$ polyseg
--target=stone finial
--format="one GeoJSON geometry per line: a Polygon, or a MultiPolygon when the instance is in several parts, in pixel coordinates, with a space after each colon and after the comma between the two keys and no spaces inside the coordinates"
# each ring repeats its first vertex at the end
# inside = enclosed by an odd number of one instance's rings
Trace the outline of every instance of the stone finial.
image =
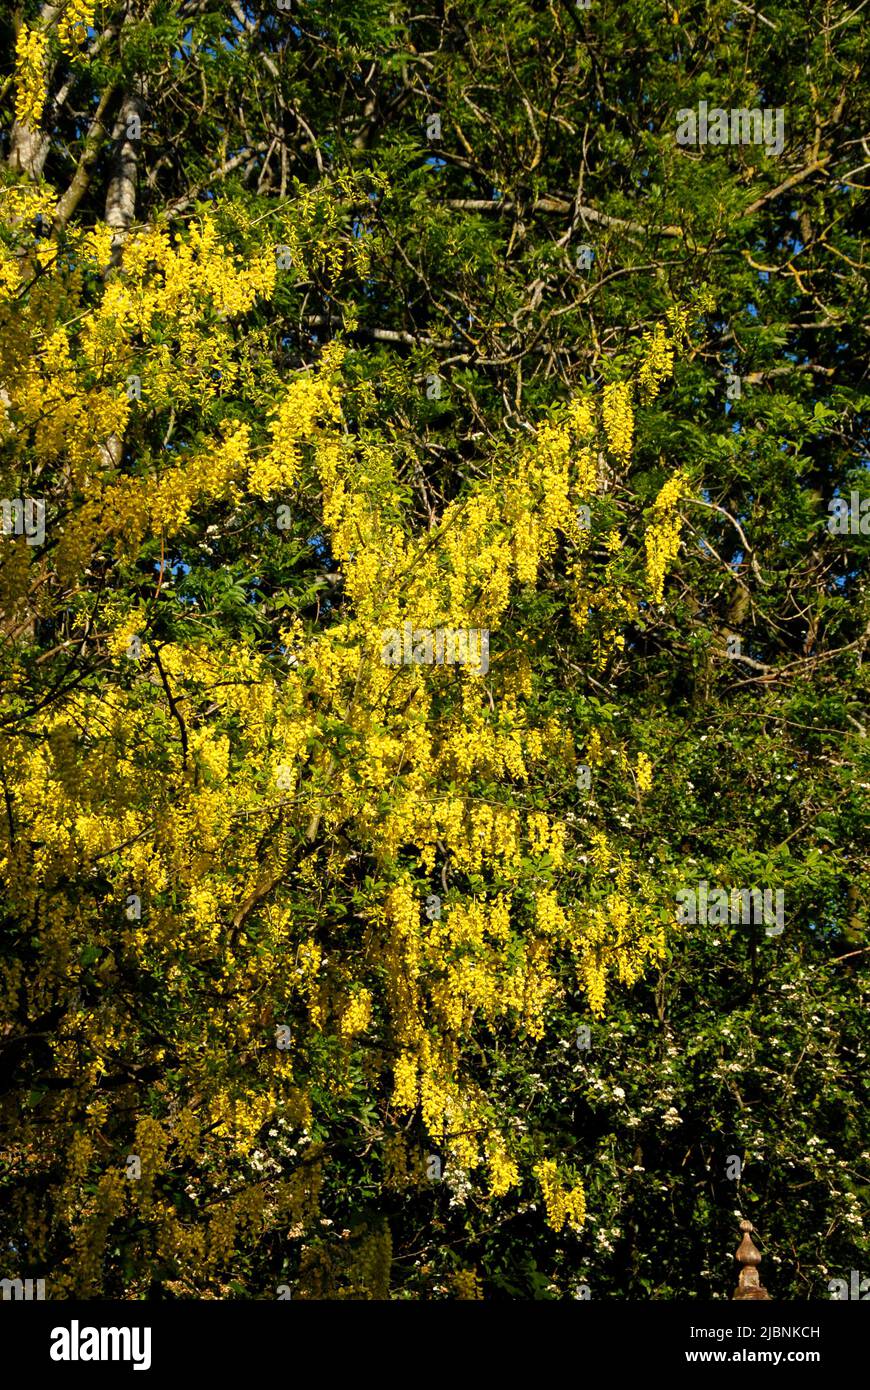
{"type": "Polygon", "coordinates": [[[741,1242],[735,1256],[741,1266],[737,1288],[733,1296],[734,1300],[770,1300],[770,1295],[760,1283],[758,1269],[762,1256],[750,1236],[754,1229],[752,1223],[743,1219],[740,1223],[740,1229],[743,1234],[741,1242]]]}

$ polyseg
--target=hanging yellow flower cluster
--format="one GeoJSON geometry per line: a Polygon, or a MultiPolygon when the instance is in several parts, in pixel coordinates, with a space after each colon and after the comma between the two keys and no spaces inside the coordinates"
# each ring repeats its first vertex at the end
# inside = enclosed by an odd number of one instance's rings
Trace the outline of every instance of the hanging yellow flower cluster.
{"type": "Polygon", "coordinates": [[[638,792],[644,794],[650,791],[653,783],[652,768],[652,764],[651,760],[646,753],[640,752],[637,757],[636,777],[638,792]]]}
{"type": "Polygon", "coordinates": [[[607,384],[604,389],[602,409],[605,432],[609,448],[614,457],[621,462],[625,462],[630,458],[633,444],[634,420],[629,383],[619,381],[607,384]]]}
{"type": "Polygon", "coordinates": [[[75,57],[80,46],[86,42],[88,29],[93,25],[95,4],[93,0],[68,0],[66,8],[58,20],[58,38],[62,51],[70,57],[75,57]]]}
{"type": "Polygon", "coordinates": [[[19,123],[35,128],[39,123],[46,102],[46,59],[48,40],[44,31],[23,24],[18,33],[15,52],[15,115],[19,123]]]}
{"type": "Polygon", "coordinates": [[[662,486],[653,506],[653,518],[645,533],[646,566],[649,584],[656,602],[662,602],[665,577],[679,550],[681,522],[677,509],[679,502],[689,491],[686,479],[682,472],[677,472],[662,486]]]}
{"type": "Polygon", "coordinates": [[[544,1160],[535,1167],[534,1172],[539,1181],[546,1209],[548,1223],[555,1232],[560,1232],[566,1224],[571,1230],[580,1231],[585,1220],[586,1212],[585,1194],[582,1184],[578,1183],[567,1190],[559,1178],[557,1166],[553,1160],[544,1160]]]}
{"type": "Polygon", "coordinates": [[[643,359],[638,375],[638,390],[641,401],[646,402],[651,401],[657,395],[663,381],[671,375],[674,359],[674,344],[668,337],[665,325],[658,322],[651,333],[645,332],[643,336],[643,359]]]}

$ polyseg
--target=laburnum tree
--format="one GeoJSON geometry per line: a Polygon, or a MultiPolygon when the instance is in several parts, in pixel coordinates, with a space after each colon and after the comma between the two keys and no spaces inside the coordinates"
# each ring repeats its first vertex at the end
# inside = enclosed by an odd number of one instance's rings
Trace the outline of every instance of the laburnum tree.
{"type": "Polygon", "coordinates": [[[780,1296],[818,1297],[867,1250],[866,933],[860,833],[865,777],[866,530],[830,527],[831,503],[860,494],[866,457],[867,300],[860,13],[846,5],[692,6],[444,5],[427,14],[383,4],[69,3],[24,7],[7,27],[5,168],[0,192],[0,596],[0,743],[2,1240],[12,1276],[46,1276],[53,1297],[583,1297],[730,1293],[718,1266],[740,1208],[765,1234],[780,1296]],[[702,880],[785,892],[785,932],[676,920],[675,893],[702,880]],[[675,112],[698,103],[784,109],[785,147],[680,147],[675,112]],[[436,663],[432,633],[487,634],[486,660],[436,663]]]}

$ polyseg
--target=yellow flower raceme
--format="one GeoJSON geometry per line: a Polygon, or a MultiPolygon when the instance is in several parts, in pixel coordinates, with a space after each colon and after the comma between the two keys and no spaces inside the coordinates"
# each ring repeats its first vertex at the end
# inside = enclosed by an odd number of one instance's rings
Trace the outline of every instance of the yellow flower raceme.
{"type": "Polygon", "coordinates": [[[349,1038],[365,1031],[370,1021],[372,1012],[372,995],[369,990],[362,988],[354,995],[348,1004],[341,1018],[341,1032],[344,1037],[349,1038]]]}
{"type": "Polygon", "coordinates": [[[603,420],[609,448],[613,455],[621,462],[627,462],[631,455],[634,427],[634,416],[631,402],[629,385],[624,382],[614,382],[605,385],[603,397],[603,420]]]}
{"type": "Polygon", "coordinates": [[[652,762],[646,753],[640,752],[637,757],[636,776],[638,791],[643,794],[649,791],[652,786],[652,762]]]}
{"type": "Polygon", "coordinates": [[[304,377],[292,383],[274,415],[271,428],[272,440],[268,454],[251,464],[249,488],[257,496],[266,498],[291,488],[297,480],[301,462],[301,446],[312,441],[318,426],[324,422],[333,422],[339,414],[338,391],[323,380],[304,377]]]}
{"type": "Polygon", "coordinates": [[[399,1110],[407,1110],[412,1109],[417,1105],[419,1095],[418,1076],[418,1070],[416,1060],[408,1054],[403,1054],[397,1060],[394,1066],[394,1086],[392,1100],[393,1105],[399,1110]]]}
{"type": "Polygon", "coordinates": [[[15,60],[16,87],[15,94],[15,118],[22,124],[34,127],[38,125],[46,100],[46,57],[48,41],[45,32],[22,24],[16,43],[15,60]]]}
{"type": "Polygon", "coordinates": [[[676,511],[679,500],[688,494],[687,482],[682,472],[678,472],[662,486],[653,507],[653,518],[644,537],[648,581],[656,602],[662,602],[665,577],[679,550],[681,521],[676,511]]]}
{"type": "Polygon", "coordinates": [[[61,48],[69,56],[75,56],[79,48],[87,40],[87,29],[93,25],[95,4],[93,0],[68,0],[67,5],[58,22],[58,37],[61,48]]]}
{"type": "Polygon", "coordinates": [[[658,393],[662,383],[673,371],[674,353],[673,343],[668,339],[664,324],[658,323],[651,333],[645,333],[643,338],[644,356],[638,378],[639,398],[644,402],[652,401],[658,393]]]}
{"type": "Polygon", "coordinates": [[[501,1146],[496,1145],[488,1151],[488,1162],[490,1174],[490,1190],[492,1195],[497,1197],[505,1195],[512,1187],[519,1185],[520,1175],[518,1166],[507,1154],[501,1146]]]}
{"type": "Polygon", "coordinates": [[[579,1232],[584,1224],[586,1213],[585,1193],[581,1184],[576,1184],[572,1189],[566,1189],[560,1180],[556,1164],[551,1160],[544,1160],[535,1167],[534,1172],[540,1184],[545,1203],[548,1223],[555,1232],[560,1232],[566,1224],[572,1231],[579,1232]]]}

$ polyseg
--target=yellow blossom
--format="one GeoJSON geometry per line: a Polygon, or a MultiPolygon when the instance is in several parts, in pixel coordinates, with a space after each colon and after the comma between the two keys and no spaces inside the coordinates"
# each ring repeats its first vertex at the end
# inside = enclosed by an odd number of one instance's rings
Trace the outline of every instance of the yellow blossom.
{"type": "Polygon", "coordinates": [[[640,793],[646,793],[652,788],[652,762],[646,753],[640,752],[637,757],[636,774],[637,788],[640,793]]]}
{"type": "Polygon", "coordinates": [[[624,382],[614,382],[605,386],[603,397],[603,417],[605,430],[610,451],[620,462],[627,462],[631,455],[634,425],[634,417],[631,402],[629,385],[624,382]]]}
{"type": "Polygon", "coordinates": [[[365,1031],[371,1019],[372,1009],[372,994],[368,989],[362,988],[355,993],[342,1014],[340,1029],[343,1037],[351,1037],[365,1031]]]}
{"type": "Polygon", "coordinates": [[[15,97],[15,118],[22,124],[35,127],[38,123],[44,108],[46,98],[45,79],[46,56],[48,40],[44,32],[23,24],[17,38],[15,56],[16,88],[15,97]]]}
{"type": "Polygon", "coordinates": [[[78,47],[86,41],[88,28],[93,25],[95,0],[68,0],[67,6],[58,22],[58,37],[61,48],[69,56],[75,56],[78,47]]]}
{"type": "Polygon", "coordinates": [[[662,487],[653,506],[653,518],[645,533],[646,567],[649,584],[656,602],[662,602],[665,577],[679,550],[681,521],[675,510],[679,500],[689,492],[683,472],[677,472],[662,487]]]}

